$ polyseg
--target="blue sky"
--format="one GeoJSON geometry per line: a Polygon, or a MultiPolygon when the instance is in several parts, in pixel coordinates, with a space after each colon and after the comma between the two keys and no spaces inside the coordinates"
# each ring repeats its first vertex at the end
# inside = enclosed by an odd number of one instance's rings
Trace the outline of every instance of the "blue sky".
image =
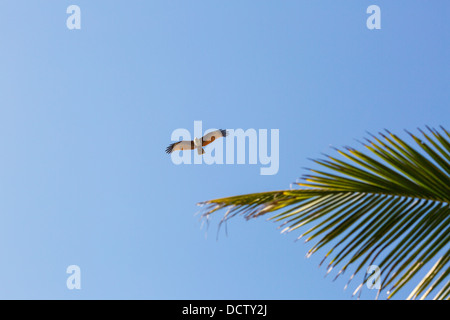
{"type": "MultiPolygon", "coordinates": [[[[320,157],[320,152],[332,152],[330,146],[357,145],[355,140],[386,128],[397,133],[428,125],[449,127],[450,77],[450,4],[446,2],[404,1],[97,1],[6,1],[0,3],[0,243],[0,299],[350,299],[352,290],[343,291],[347,278],[332,282],[332,278],[324,278],[325,268],[316,268],[325,251],[306,260],[307,245],[292,241],[296,236],[281,236],[273,223],[260,219],[246,221],[238,218],[228,223],[228,236],[222,233],[216,241],[217,216],[208,230],[200,229],[197,202],[231,195],[286,188],[312,164],[307,158],[320,157]],[[193,130],[194,120],[202,120],[204,128],[280,129],[280,168],[277,175],[261,176],[258,165],[174,165],[164,151],[175,128],[193,130]],[[66,289],[66,267],[75,264],[81,267],[81,290],[66,289]],[[372,3],[381,7],[381,30],[366,29],[367,8],[372,3]],[[73,3],[81,7],[81,30],[68,30],[66,8],[73,3]]],[[[366,290],[361,297],[372,299],[376,293],[366,290]]]]}

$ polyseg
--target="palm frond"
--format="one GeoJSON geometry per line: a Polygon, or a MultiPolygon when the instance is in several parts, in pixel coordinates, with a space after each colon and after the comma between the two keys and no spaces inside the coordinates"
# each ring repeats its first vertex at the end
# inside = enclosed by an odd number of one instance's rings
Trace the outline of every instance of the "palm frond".
{"type": "MultiPolygon", "coordinates": [[[[339,266],[336,278],[346,271],[350,265],[356,266],[350,280],[359,272],[364,273],[368,266],[376,263],[381,270],[382,280],[378,294],[385,289],[389,289],[389,299],[393,296],[415,277],[425,267],[433,264],[408,297],[425,299],[434,291],[434,299],[450,299],[450,248],[450,134],[442,126],[440,131],[427,127],[428,133],[419,130],[424,138],[408,133],[416,144],[416,148],[389,131],[371,136],[362,145],[367,149],[365,153],[349,147],[336,150],[340,158],[331,156],[313,161],[322,169],[310,169],[310,173],[303,176],[296,189],[257,193],[205,201],[198,205],[206,205],[201,216],[207,220],[217,210],[227,209],[221,223],[239,214],[249,219],[272,213],[270,218],[285,227],[281,232],[289,232],[309,226],[298,237],[317,241],[308,252],[308,257],[319,249],[330,246],[322,262],[329,259],[327,273],[339,266]]],[[[355,291],[360,293],[367,276],[355,291]]]]}

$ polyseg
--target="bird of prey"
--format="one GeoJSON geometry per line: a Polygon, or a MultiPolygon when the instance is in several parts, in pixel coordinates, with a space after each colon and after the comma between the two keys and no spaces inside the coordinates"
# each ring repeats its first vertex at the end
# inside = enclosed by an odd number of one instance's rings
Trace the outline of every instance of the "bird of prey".
{"type": "Polygon", "coordinates": [[[166,149],[166,153],[170,154],[174,151],[181,150],[190,150],[197,149],[198,154],[201,155],[205,153],[203,147],[211,143],[217,139],[223,137],[227,137],[227,131],[222,129],[216,130],[205,135],[200,139],[196,138],[190,141],[186,141],[186,140],[173,143],[169,145],[166,149]]]}

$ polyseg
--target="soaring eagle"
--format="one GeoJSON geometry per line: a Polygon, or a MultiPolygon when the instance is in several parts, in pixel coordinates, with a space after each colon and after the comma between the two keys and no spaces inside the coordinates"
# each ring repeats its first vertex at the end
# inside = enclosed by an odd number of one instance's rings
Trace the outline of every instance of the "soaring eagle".
{"type": "Polygon", "coordinates": [[[217,139],[223,137],[227,137],[227,131],[222,129],[216,130],[205,135],[200,139],[196,138],[192,141],[181,141],[170,144],[166,149],[166,153],[170,154],[174,151],[181,150],[190,150],[197,149],[199,156],[205,153],[203,147],[211,143],[217,139]]]}

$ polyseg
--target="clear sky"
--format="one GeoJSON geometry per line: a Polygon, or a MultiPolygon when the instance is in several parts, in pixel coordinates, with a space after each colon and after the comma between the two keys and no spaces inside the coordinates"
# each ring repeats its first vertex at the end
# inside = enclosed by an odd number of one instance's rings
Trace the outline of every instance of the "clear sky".
{"type": "MultiPolygon", "coordinates": [[[[262,218],[248,221],[238,217],[228,223],[228,235],[221,233],[216,241],[218,216],[212,222],[205,237],[206,228],[200,229],[197,202],[231,195],[287,188],[313,164],[306,158],[318,158],[322,152],[333,153],[329,146],[358,145],[355,141],[385,128],[397,133],[426,125],[450,127],[450,1],[322,1],[241,1],[170,1],[2,0],[0,10],[0,298],[79,299],[350,299],[352,290],[342,290],[349,276],[333,282],[331,277],[324,278],[326,268],[316,268],[326,251],[320,251],[306,260],[308,245],[294,241],[295,235],[281,236],[276,225],[262,218]],[[171,141],[171,133],[179,127],[193,131],[194,120],[202,120],[204,128],[280,129],[280,166],[277,175],[260,176],[260,165],[174,165],[164,150],[171,141]],[[67,6],[74,4],[81,8],[81,30],[69,30],[66,26],[67,6]],[[73,264],[81,267],[81,290],[68,290],[66,268],[73,264]],[[374,4],[381,8],[381,30],[368,30],[366,7],[374,4]]],[[[361,298],[373,299],[375,292],[366,289],[361,298]]]]}

